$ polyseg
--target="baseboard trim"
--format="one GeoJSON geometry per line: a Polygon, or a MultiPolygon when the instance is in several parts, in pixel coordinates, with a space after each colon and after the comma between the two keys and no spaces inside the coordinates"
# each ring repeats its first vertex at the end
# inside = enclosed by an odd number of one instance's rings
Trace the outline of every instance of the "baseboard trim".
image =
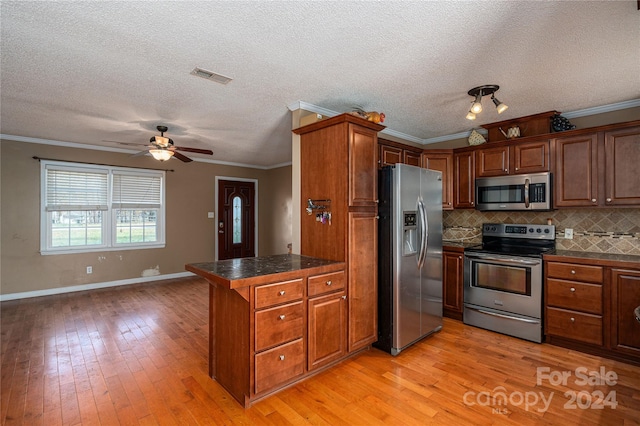
{"type": "Polygon", "coordinates": [[[5,294],[0,295],[0,302],[21,299],[44,296],[60,294],[104,288],[149,282],[186,277],[195,276],[195,274],[188,272],[182,272],[178,273],[159,275],[148,277],[139,277],[128,279],[105,282],[80,285],[24,292],[5,294]]]}

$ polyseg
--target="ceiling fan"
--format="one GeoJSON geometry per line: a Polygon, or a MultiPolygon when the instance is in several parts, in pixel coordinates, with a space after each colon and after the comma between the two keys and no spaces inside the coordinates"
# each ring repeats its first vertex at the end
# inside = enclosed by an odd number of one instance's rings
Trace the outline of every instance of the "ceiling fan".
{"type": "MultiPolygon", "coordinates": [[[[142,151],[134,156],[143,155],[150,153],[156,160],[163,161],[169,160],[172,156],[184,162],[190,162],[194,160],[182,154],[178,151],[190,152],[209,155],[213,154],[212,150],[175,146],[173,140],[167,137],[164,137],[164,133],[169,129],[165,126],[159,125],[155,127],[162,134],[159,136],[152,136],[147,150],[142,151]]],[[[145,145],[143,144],[134,144],[119,142],[124,145],[145,145]]]]}

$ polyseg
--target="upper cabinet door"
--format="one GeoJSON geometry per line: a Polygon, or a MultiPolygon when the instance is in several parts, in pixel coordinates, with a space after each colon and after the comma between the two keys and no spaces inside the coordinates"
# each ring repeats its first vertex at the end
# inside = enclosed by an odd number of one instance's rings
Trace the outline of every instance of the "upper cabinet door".
{"type": "Polygon", "coordinates": [[[380,167],[392,165],[403,162],[403,151],[401,148],[380,144],[380,167]]]}
{"type": "Polygon", "coordinates": [[[377,206],[377,132],[373,130],[352,124],[349,127],[349,206],[377,206]]]}
{"type": "Polygon", "coordinates": [[[417,167],[421,167],[421,154],[415,152],[404,150],[403,155],[404,153],[403,163],[409,165],[415,166],[417,167]]]}
{"type": "Polygon", "coordinates": [[[509,146],[504,146],[478,149],[476,152],[476,177],[504,176],[510,174],[509,165],[510,167],[509,146]]]}
{"type": "Polygon", "coordinates": [[[555,157],[556,171],[554,177],[555,195],[554,206],[559,207],[597,206],[599,202],[598,197],[598,167],[597,133],[555,139],[555,157]]]}
{"type": "Polygon", "coordinates": [[[453,157],[454,161],[454,208],[475,208],[475,177],[474,154],[473,150],[464,152],[454,153],[453,157]]]}
{"type": "Polygon", "coordinates": [[[604,205],[610,206],[625,205],[640,205],[640,173],[638,169],[640,165],[640,127],[634,127],[605,133],[605,196],[604,205]]]}
{"type": "Polygon", "coordinates": [[[443,188],[442,193],[443,210],[453,210],[453,155],[451,152],[447,153],[433,153],[428,151],[423,152],[422,163],[423,167],[428,169],[442,172],[442,184],[443,188]]]}
{"type": "Polygon", "coordinates": [[[520,144],[516,144],[511,147],[513,155],[512,156],[514,164],[511,173],[518,174],[546,172],[550,170],[549,161],[549,155],[550,142],[547,140],[537,142],[532,142],[520,144]]]}

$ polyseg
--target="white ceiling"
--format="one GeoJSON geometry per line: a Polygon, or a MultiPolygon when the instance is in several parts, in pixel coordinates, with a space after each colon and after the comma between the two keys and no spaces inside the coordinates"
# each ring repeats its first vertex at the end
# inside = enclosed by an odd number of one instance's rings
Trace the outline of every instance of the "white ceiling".
{"type": "Polygon", "coordinates": [[[640,99],[640,15],[637,0],[623,1],[421,1],[339,2],[317,1],[196,1],[192,2],[138,1],[105,2],[1,1],[1,132],[4,138],[40,139],[124,148],[113,141],[146,144],[158,124],[166,124],[176,145],[213,149],[215,161],[270,167],[291,162],[291,113],[288,107],[300,101],[338,113],[350,111],[356,106],[385,112],[388,129],[425,143],[487,123],[553,110],[568,112],[640,99]],[[474,123],[464,119],[471,102],[467,90],[483,84],[500,84],[497,97],[510,107],[499,117],[487,96],[483,101],[485,109],[474,123]],[[233,78],[226,86],[189,75],[196,66],[233,78]]]}

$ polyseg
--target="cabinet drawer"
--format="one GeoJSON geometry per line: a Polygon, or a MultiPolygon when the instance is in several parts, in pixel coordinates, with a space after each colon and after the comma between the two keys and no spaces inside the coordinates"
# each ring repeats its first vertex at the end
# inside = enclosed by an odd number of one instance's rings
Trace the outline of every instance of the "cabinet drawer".
{"type": "Polygon", "coordinates": [[[345,275],[344,271],[341,271],[332,273],[309,277],[308,284],[308,296],[311,297],[330,292],[344,289],[345,285],[345,275]]]}
{"type": "Polygon", "coordinates": [[[603,268],[599,266],[593,266],[554,262],[549,262],[547,265],[547,277],[556,278],[581,281],[595,283],[603,283],[603,268]]]}
{"type": "Polygon", "coordinates": [[[269,390],[295,377],[303,374],[304,370],[304,347],[302,338],[261,353],[255,356],[255,394],[269,390]]]}
{"type": "Polygon", "coordinates": [[[602,346],[603,342],[603,330],[602,317],[598,315],[587,314],[569,310],[553,308],[547,308],[546,329],[547,334],[563,337],[575,340],[602,346]]]}
{"type": "Polygon", "coordinates": [[[264,310],[255,313],[255,351],[257,352],[282,343],[298,338],[302,337],[304,324],[303,315],[303,306],[302,302],[297,302],[291,304],[264,310]]]}
{"type": "Polygon", "coordinates": [[[590,284],[571,281],[560,280],[547,278],[547,304],[551,306],[591,313],[596,314],[602,314],[602,286],[598,284],[590,284]]]}
{"type": "Polygon", "coordinates": [[[259,309],[288,302],[295,300],[301,299],[303,295],[303,279],[298,279],[290,281],[281,282],[255,287],[255,309],[259,309]]]}

